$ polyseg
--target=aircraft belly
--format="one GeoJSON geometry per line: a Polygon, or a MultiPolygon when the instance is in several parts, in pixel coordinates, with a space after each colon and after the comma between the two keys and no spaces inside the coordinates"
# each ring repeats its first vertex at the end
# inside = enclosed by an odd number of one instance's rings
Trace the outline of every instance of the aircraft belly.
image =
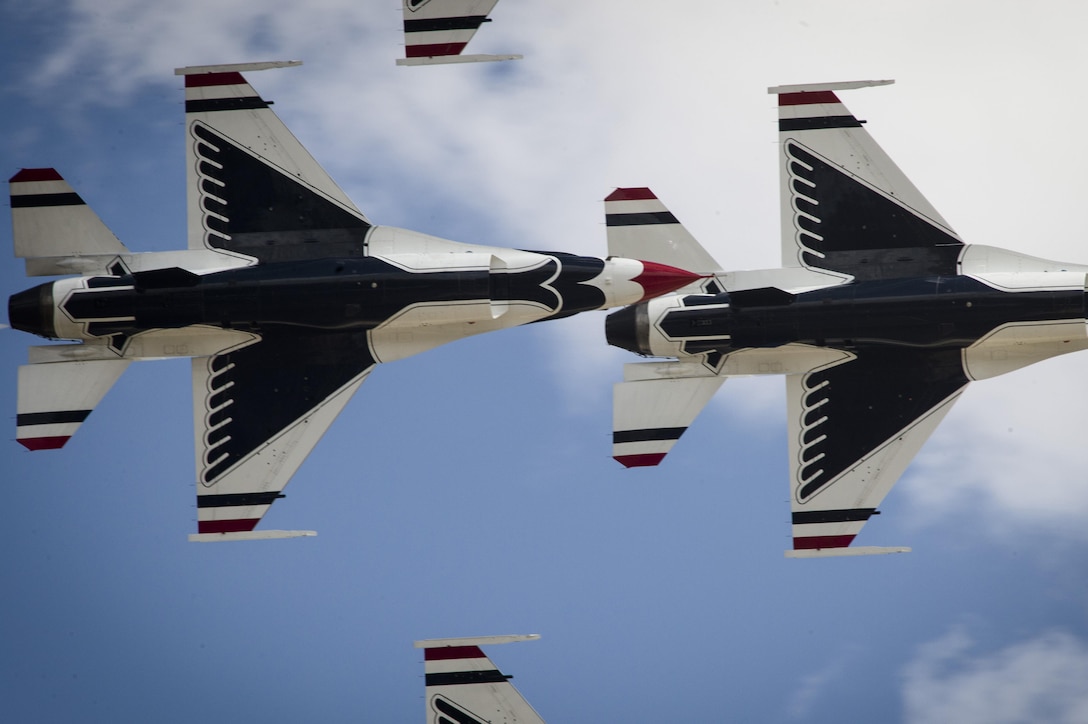
{"type": "Polygon", "coordinates": [[[456,340],[500,329],[526,324],[547,318],[551,310],[523,302],[507,302],[495,303],[484,301],[472,304],[439,306],[415,305],[368,332],[371,354],[377,362],[384,363],[406,358],[456,340]]]}
{"type": "Polygon", "coordinates": [[[1084,319],[1013,323],[1002,325],[963,350],[964,369],[973,381],[997,376],[1049,358],[1088,348],[1088,331],[1084,319]]]}
{"type": "MultiPolygon", "coordinates": [[[[708,354],[727,355],[741,349],[772,349],[792,344],[849,349],[871,346],[938,349],[968,348],[1002,328],[1019,329],[1024,339],[1015,339],[1012,332],[1003,333],[985,345],[987,355],[1014,342],[1023,363],[1061,353],[1069,339],[1084,337],[1085,295],[1082,286],[1008,292],[966,277],[954,277],[855,283],[794,295],[777,296],[761,290],[750,304],[742,294],[684,298],[683,305],[662,308],[654,324],[646,325],[644,333],[650,335],[644,346],[656,354],[679,345],[684,356],[708,354]],[[1058,344],[1052,351],[1025,353],[1027,345],[1058,344]],[[1072,325],[1067,329],[1053,326],[1064,321],[1072,325]]],[[[628,314],[621,324],[632,325],[637,317],[628,314]]],[[[982,364],[981,351],[971,357],[976,364],[982,364]]]]}
{"type": "Polygon", "coordinates": [[[145,360],[178,357],[201,357],[214,355],[225,349],[240,347],[259,339],[258,335],[248,332],[205,326],[193,326],[180,329],[159,329],[146,332],[133,336],[124,347],[121,356],[126,359],[141,359],[145,360]]]}

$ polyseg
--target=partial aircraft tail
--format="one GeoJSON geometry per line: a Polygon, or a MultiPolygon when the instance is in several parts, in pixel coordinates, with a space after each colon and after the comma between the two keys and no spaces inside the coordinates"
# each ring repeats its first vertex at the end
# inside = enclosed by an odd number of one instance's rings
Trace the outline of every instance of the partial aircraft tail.
{"type": "Polygon", "coordinates": [[[403,15],[406,57],[396,60],[397,65],[407,66],[490,61],[515,60],[523,57],[518,54],[462,54],[463,50],[483,23],[490,22],[488,16],[499,0],[403,0],[403,15]]]}
{"type": "Polygon", "coordinates": [[[656,196],[649,188],[618,188],[605,198],[605,212],[609,256],[632,258],[659,263],[701,274],[712,274],[721,271],[721,267],[656,196]]]}
{"type": "Polygon", "coordinates": [[[613,408],[613,457],[626,467],[656,466],[661,462],[721,386],[725,379],[700,363],[653,362],[624,365],[625,381],[614,385],[613,408]]]}
{"type": "Polygon", "coordinates": [[[540,639],[538,634],[424,640],[415,642],[415,648],[424,648],[426,692],[427,724],[486,724],[490,722],[504,722],[510,724],[544,724],[543,720],[509,681],[510,677],[502,673],[481,650],[479,646],[540,639]]]}
{"type": "MultiPolygon", "coordinates": [[[[614,386],[613,432],[613,457],[627,468],[658,465],[725,380],[700,363],[661,362],[657,363],[625,365],[625,381],[614,386]]],[[[604,200],[609,256],[631,257],[669,265],[701,274],[701,279],[676,293],[718,293],[722,286],[714,277],[722,268],[649,188],[617,188],[604,200]]],[[[614,326],[617,319],[645,314],[645,305],[636,305],[610,315],[607,326],[614,326]]]]}
{"type": "MultiPolygon", "coordinates": [[[[26,260],[26,273],[30,276],[73,274],[111,273],[109,269],[127,249],[54,168],[21,169],[9,180],[15,255],[26,260]]],[[[104,345],[58,345],[31,349],[31,364],[21,366],[18,372],[17,441],[30,450],[58,449],[68,441],[130,363],[108,352],[103,356],[104,345]]],[[[18,329],[19,321],[40,313],[39,288],[13,296],[9,301],[9,317],[18,329]]]]}
{"type": "MultiPolygon", "coordinates": [[[[129,361],[121,359],[76,360],[25,365],[18,369],[17,441],[29,450],[58,449],[67,442],[128,366],[129,361]]],[[[47,350],[62,349],[69,346],[59,346],[47,350]]]]}
{"type": "Polygon", "coordinates": [[[54,168],[22,169],[9,180],[15,256],[26,259],[26,269],[29,276],[103,272],[118,255],[130,253],[126,248],[54,168]]]}

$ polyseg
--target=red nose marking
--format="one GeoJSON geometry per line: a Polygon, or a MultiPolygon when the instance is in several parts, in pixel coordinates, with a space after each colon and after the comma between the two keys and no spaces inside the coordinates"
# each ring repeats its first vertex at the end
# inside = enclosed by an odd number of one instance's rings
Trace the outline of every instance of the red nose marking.
{"type": "Polygon", "coordinates": [[[707,275],[700,275],[667,265],[642,260],[643,272],[632,280],[643,287],[644,293],[642,300],[653,298],[674,291],[700,279],[707,278],[707,275]]]}

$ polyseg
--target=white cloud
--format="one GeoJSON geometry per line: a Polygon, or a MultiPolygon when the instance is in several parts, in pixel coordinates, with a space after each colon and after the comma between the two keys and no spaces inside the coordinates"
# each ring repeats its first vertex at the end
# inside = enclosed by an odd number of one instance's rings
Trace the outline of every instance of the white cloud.
{"type": "Polygon", "coordinates": [[[790,719],[797,720],[805,719],[810,713],[815,703],[826,690],[845,676],[851,663],[856,659],[860,649],[855,645],[850,645],[836,655],[816,671],[803,677],[799,685],[787,702],[787,714],[790,719]]]}
{"type": "Polygon", "coordinates": [[[969,724],[976,722],[994,724],[1021,722],[1078,724],[1088,719],[1088,644],[1066,632],[1054,631],[985,655],[971,653],[975,643],[962,629],[955,629],[943,637],[920,646],[916,656],[903,670],[904,721],[910,724],[946,723],[969,724]]]}
{"type": "Polygon", "coordinates": [[[1036,530],[1084,540],[1088,535],[1082,523],[1088,512],[1088,487],[1084,483],[1084,471],[1088,466],[1088,450],[1083,441],[1081,401],[1088,396],[1088,383],[1082,374],[1086,353],[1082,352],[1044,362],[999,378],[972,383],[954,410],[923,451],[903,485],[921,521],[969,514],[972,524],[991,534],[995,539],[1018,544],[1017,526],[1030,525],[1036,530]]]}

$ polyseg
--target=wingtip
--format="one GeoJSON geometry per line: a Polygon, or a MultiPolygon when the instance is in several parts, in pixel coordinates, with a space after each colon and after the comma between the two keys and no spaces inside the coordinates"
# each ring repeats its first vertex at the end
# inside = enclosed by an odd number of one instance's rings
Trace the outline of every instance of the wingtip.
{"type": "Polygon", "coordinates": [[[785,557],[794,559],[807,558],[850,557],[905,553],[911,552],[911,547],[888,547],[861,546],[857,547],[812,549],[794,549],[785,551],[785,557]]]}

